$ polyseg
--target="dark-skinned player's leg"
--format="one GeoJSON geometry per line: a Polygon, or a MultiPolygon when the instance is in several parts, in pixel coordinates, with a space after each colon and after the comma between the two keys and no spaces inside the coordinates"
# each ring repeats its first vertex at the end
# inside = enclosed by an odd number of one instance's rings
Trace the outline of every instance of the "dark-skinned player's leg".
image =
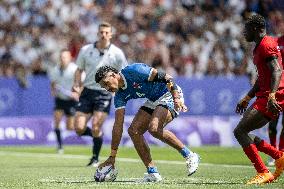
{"type": "MultiPolygon", "coordinates": [[[[270,143],[273,147],[277,148],[277,126],[279,118],[279,116],[275,119],[270,121],[268,127],[268,131],[270,143]]],[[[270,157],[268,160],[267,165],[272,166],[273,166],[275,161],[274,159],[270,157]]]]}
{"type": "Polygon", "coordinates": [[[174,118],[172,118],[172,114],[167,108],[162,105],[158,105],[155,109],[152,115],[149,126],[148,130],[151,135],[172,147],[176,149],[185,159],[188,172],[188,176],[189,176],[196,172],[197,169],[199,165],[199,156],[195,153],[191,151],[177,138],[175,134],[168,130],[163,128],[174,118]]]}
{"type": "Polygon", "coordinates": [[[276,148],[277,148],[276,142],[277,140],[276,141],[277,135],[277,127],[279,116],[274,120],[271,120],[269,123],[268,130],[269,134],[270,144],[276,148]]]}
{"type": "MultiPolygon", "coordinates": [[[[249,133],[250,132],[254,130],[258,129],[262,127],[267,123],[269,122],[269,118],[268,120],[262,113],[255,109],[251,106],[244,114],[243,118],[241,120],[237,126],[234,131],[234,134],[239,143],[242,147],[245,153],[251,161],[253,164],[258,174],[268,174],[267,179],[265,182],[271,182],[274,178],[265,165],[262,160],[258,153],[258,150],[264,152],[268,154],[274,158],[276,158],[276,156],[282,156],[281,152],[279,151],[269,144],[265,142],[259,138],[249,133]]],[[[248,184],[256,184],[258,183],[254,183],[257,179],[258,175],[257,176],[248,182],[248,184]]]]}

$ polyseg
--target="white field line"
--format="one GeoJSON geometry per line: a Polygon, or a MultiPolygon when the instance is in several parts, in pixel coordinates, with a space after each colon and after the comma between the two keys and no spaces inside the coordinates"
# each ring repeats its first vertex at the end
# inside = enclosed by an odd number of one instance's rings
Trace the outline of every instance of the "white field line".
{"type": "MultiPolygon", "coordinates": [[[[80,155],[62,154],[63,155],[56,154],[40,153],[20,152],[4,151],[0,151],[0,156],[4,156],[9,155],[9,156],[26,157],[31,157],[46,158],[73,159],[89,159],[89,156],[85,155],[80,155]]],[[[201,166],[215,166],[229,168],[253,168],[253,166],[247,165],[238,165],[222,164],[204,163],[200,163],[201,166]]],[[[161,164],[183,165],[186,163],[182,161],[162,160],[154,160],[154,162],[161,164]]],[[[118,158],[115,160],[122,162],[137,163],[142,161],[140,159],[128,158],[118,158]]],[[[102,159],[106,159],[106,157],[101,157],[102,159]]]]}

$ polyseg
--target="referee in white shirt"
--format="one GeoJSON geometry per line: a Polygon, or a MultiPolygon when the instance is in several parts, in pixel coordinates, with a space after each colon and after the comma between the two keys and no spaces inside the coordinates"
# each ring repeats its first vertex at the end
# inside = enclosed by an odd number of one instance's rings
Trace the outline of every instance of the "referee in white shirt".
{"type": "Polygon", "coordinates": [[[74,130],[74,117],[76,110],[76,105],[79,98],[77,93],[71,91],[73,84],[75,71],[78,69],[75,63],[71,62],[72,57],[70,51],[64,48],[60,53],[60,64],[53,68],[49,73],[49,77],[51,81],[51,94],[55,97],[54,120],[54,130],[56,135],[58,146],[58,153],[62,154],[63,152],[62,142],[60,128],[60,122],[65,114],[66,117],[66,126],[67,130],[74,130]]]}
{"type": "Polygon", "coordinates": [[[75,129],[78,135],[83,136],[89,136],[93,137],[93,156],[87,166],[98,166],[98,160],[100,151],[103,141],[103,134],[101,130],[102,125],[109,113],[111,104],[112,94],[101,88],[99,84],[95,82],[95,75],[98,69],[103,66],[108,65],[113,67],[120,71],[123,67],[127,66],[127,61],[122,50],[110,42],[112,35],[112,25],[106,22],[104,22],[99,25],[98,34],[98,41],[94,43],[83,46],[80,51],[76,61],[78,68],[76,71],[74,80],[73,91],[77,92],[80,96],[78,105],[76,109],[75,122],[75,129]],[[88,121],[93,115],[92,126],[92,130],[86,125],[88,121]],[[81,77],[83,70],[87,75],[82,85],[81,81],[81,77]]]}

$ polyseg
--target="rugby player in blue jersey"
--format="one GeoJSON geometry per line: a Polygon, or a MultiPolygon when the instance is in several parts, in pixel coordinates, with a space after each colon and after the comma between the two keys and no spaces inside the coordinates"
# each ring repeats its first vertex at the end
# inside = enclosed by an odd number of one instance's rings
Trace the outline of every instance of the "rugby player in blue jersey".
{"type": "Polygon", "coordinates": [[[161,181],[162,179],[151,157],[149,146],[145,140],[143,134],[147,131],[154,137],[176,149],[185,159],[188,172],[188,175],[192,175],[197,169],[199,164],[199,155],[189,150],[171,131],[164,129],[167,123],[168,123],[178,116],[180,111],[187,111],[187,108],[184,104],[183,94],[181,88],[174,83],[171,76],[163,72],[161,72],[145,64],[140,63],[136,63],[126,67],[119,72],[115,68],[108,66],[104,66],[99,69],[96,74],[95,79],[102,87],[111,92],[115,92],[114,102],[116,110],[115,113],[115,121],[112,133],[111,152],[110,156],[100,167],[107,165],[114,165],[115,159],[122,135],[125,111],[125,107],[128,100],[140,98],[146,98],[147,100],[135,116],[131,125],[128,129],[128,132],[134,144],[135,149],[146,167],[147,171],[143,180],[146,182],[154,182],[161,181]]]}

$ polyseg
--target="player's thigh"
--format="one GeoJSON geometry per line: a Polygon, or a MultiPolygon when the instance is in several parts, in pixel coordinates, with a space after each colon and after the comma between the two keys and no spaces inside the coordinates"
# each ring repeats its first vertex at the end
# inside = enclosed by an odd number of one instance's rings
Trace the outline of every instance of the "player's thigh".
{"type": "Polygon", "coordinates": [[[74,130],[75,116],[66,116],[66,126],[67,130],[74,130]]]}
{"type": "Polygon", "coordinates": [[[163,129],[166,124],[172,120],[172,115],[170,111],[166,107],[162,106],[157,106],[154,111],[150,119],[149,130],[156,131],[158,129],[163,129]]]}
{"type": "Polygon", "coordinates": [[[101,132],[101,128],[108,114],[105,112],[98,111],[94,111],[93,113],[92,128],[92,133],[94,137],[98,137],[102,134],[101,132]]]}
{"type": "Polygon", "coordinates": [[[75,123],[74,125],[76,130],[85,130],[87,122],[88,122],[92,115],[93,114],[88,113],[84,113],[79,111],[77,111],[75,115],[75,123]]]}
{"type": "Polygon", "coordinates": [[[101,127],[108,115],[106,112],[98,111],[94,111],[93,114],[92,127],[95,128],[101,128],[101,127]]]}
{"type": "Polygon", "coordinates": [[[238,124],[236,128],[236,129],[241,130],[248,133],[248,132],[261,128],[269,122],[269,119],[266,117],[259,111],[255,109],[251,106],[251,107],[247,109],[242,118],[238,124]]]}
{"type": "Polygon", "coordinates": [[[129,133],[139,133],[137,134],[143,135],[148,129],[149,124],[151,116],[152,110],[149,110],[150,112],[147,111],[147,108],[143,107],[141,107],[135,116],[128,130],[129,133]]]}
{"type": "Polygon", "coordinates": [[[54,124],[57,129],[59,126],[60,121],[61,121],[64,114],[63,110],[57,109],[55,110],[54,111],[54,124]]]}

